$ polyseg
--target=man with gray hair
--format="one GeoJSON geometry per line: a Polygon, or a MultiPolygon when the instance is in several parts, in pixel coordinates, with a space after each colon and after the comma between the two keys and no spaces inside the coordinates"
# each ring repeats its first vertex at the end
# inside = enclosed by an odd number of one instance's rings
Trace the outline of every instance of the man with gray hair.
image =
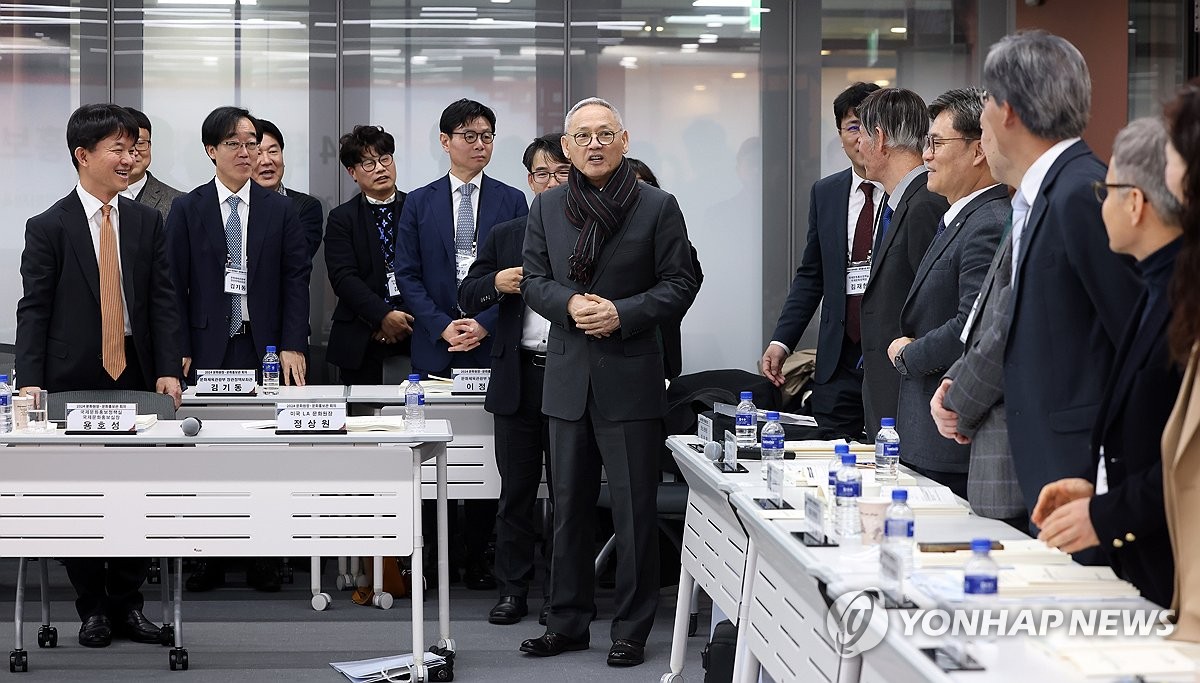
{"type": "Polygon", "coordinates": [[[611,628],[610,666],[640,665],[657,606],[659,585],[656,504],[665,409],[664,364],[658,329],[683,317],[699,290],[683,216],[673,195],[639,181],[625,156],[630,138],[614,105],[595,97],[578,102],[567,114],[561,145],[572,166],[568,183],[537,195],[530,210],[525,236],[522,293],[528,306],[549,321],[542,409],[549,419],[555,505],[550,604],[545,634],[522,642],[521,651],[542,657],[588,648],[594,605],[593,530],[601,467],[605,470],[612,499],[617,561],[616,611],[611,628]]]}
{"type": "Polygon", "coordinates": [[[869,95],[857,109],[862,127],[857,146],[863,160],[866,179],[881,183],[888,196],[876,229],[870,260],[869,282],[857,282],[846,294],[853,294],[863,287],[861,306],[861,334],[864,374],[863,398],[867,434],[872,437],[880,428],[881,418],[896,416],[900,378],[888,355],[889,345],[901,335],[900,312],[919,265],[936,231],[939,220],[949,208],[947,201],[927,188],[927,173],[922,161],[924,142],[929,129],[929,115],[925,102],[913,91],[897,88],[884,88],[869,95]]]}
{"type": "Polygon", "coordinates": [[[969,447],[941,437],[929,413],[928,402],[947,368],[963,354],[962,329],[1010,216],[1008,189],[994,181],[980,142],[981,91],[972,87],[947,91],[929,105],[930,131],[925,140],[924,162],[928,170],[928,190],[945,197],[951,206],[939,222],[934,239],[923,258],[900,314],[901,336],[890,343],[888,355],[901,377],[896,426],[904,441],[901,460],[909,467],[945,485],[961,497],[968,498],[969,447]]]}
{"type": "MultiPolygon", "coordinates": [[[[1016,474],[1028,509],[1033,510],[1043,485],[1066,477],[1096,478],[1089,439],[1116,347],[1141,287],[1128,262],[1110,251],[1091,183],[1104,179],[1105,167],[1079,137],[1086,125],[1090,103],[1090,76],[1080,52],[1068,41],[1040,30],[1010,34],[992,47],[985,62],[984,81],[988,93],[981,118],[982,142],[995,178],[1016,188],[1011,231],[1001,250],[1011,270],[1011,316],[992,362],[1002,365],[1009,440],[1016,474]]],[[[945,409],[945,393],[954,388],[945,380],[930,404],[936,415],[945,409]]],[[[943,433],[954,433],[952,416],[942,412],[943,433]]],[[[974,315],[968,318],[966,334],[970,335],[974,315]]]]}
{"type": "Polygon", "coordinates": [[[1164,181],[1166,130],[1160,118],[1145,118],[1132,121],[1117,135],[1106,180],[1095,185],[1112,251],[1134,257],[1146,288],[1130,320],[1116,355],[1123,361],[1110,375],[1091,438],[1091,462],[1099,466],[1096,485],[1086,478],[1065,478],[1046,485],[1041,491],[1032,519],[1042,529],[1040,539],[1069,553],[1098,546],[1116,571],[1139,588],[1144,597],[1163,606],[1172,604],[1174,564],[1165,516],[1161,458],[1158,443],[1182,380],[1180,368],[1170,357],[1167,330],[1171,313],[1168,290],[1182,238],[1178,203],[1164,181]]]}

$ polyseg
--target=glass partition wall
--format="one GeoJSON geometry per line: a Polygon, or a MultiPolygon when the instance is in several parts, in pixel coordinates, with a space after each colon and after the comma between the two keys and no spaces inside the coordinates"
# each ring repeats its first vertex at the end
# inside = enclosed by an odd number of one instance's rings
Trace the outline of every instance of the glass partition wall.
{"type": "MultiPolygon", "coordinates": [[[[493,107],[499,122],[490,175],[527,190],[520,154],[532,137],[561,129],[565,109],[584,96],[602,96],[620,107],[631,138],[630,154],[650,165],[663,187],[678,197],[705,272],[704,286],[684,325],[685,371],[727,367],[752,370],[778,314],[805,243],[810,185],[820,176],[846,167],[830,109],[834,95],[856,80],[913,88],[928,99],[951,87],[976,83],[985,49],[1011,26],[1009,3],[969,0],[315,0],[49,0],[0,4],[0,121],[10,143],[0,155],[7,209],[0,221],[0,264],[12,274],[18,270],[24,222],[70,191],[75,178],[63,137],[67,115],[82,102],[111,101],[143,109],[153,121],[153,173],[184,191],[213,177],[199,138],[200,122],[213,107],[235,103],[275,122],[286,136],[286,185],[310,193],[331,209],[357,192],[337,159],[337,139],[356,123],[380,124],[397,136],[398,185],[406,191],[444,174],[449,164],[437,141],[437,118],[447,103],[465,96],[493,107]]],[[[313,381],[336,380],[323,363],[323,345],[334,302],[319,252],[312,278],[313,381]]],[[[0,298],[0,344],[12,342],[19,287],[13,276],[0,298]]]]}

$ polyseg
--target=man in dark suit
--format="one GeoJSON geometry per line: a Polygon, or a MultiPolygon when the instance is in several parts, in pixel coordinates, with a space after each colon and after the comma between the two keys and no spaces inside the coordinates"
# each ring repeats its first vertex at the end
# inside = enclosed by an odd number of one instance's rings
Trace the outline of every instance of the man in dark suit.
{"type": "Polygon", "coordinates": [[[865,170],[857,146],[860,130],[857,106],[880,86],[859,82],[849,87],[834,100],[833,106],[842,148],[851,162],[851,167],[815,182],[810,193],[807,239],[803,255],[775,330],[761,360],[761,371],[777,386],[783,386],[782,363],[797,346],[818,306],[822,306],[811,407],[818,425],[846,438],[861,439],[864,431],[862,388],[860,309],[861,295],[846,296],[846,282],[852,263],[868,261],[876,220],[884,199],[883,187],[864,179],[865,170]]]}
{"type": "Polygon", "coordinates": [[[394,137],[379,126],[359,125],[340,139],[339,159],[359,188],[361,193],[329,212],[325,238],[325,258],[330,284],[338,300],[333,313],[326,358],[328,362],[339,367],[342,384],[382,384],[384,376],[384,364],[395,365],[399,375],[408,369],[413,317],[405,308],[394,277],[395,227],[407,194],[396,189],[395,144],[394,137]]]}
{"type": "MultiPolygon", "coordinates": [[[[165,393],[180,402],[178,331],[180,324],[170,277],[162,218],[158,212],[119,195],[125,190],[136,155],[138,123],[128,111],[116,105],[100,104],[82,106],[69,117],[66,140],[80,181],[73,191],[45,212],[28,220],[21,262],[23,294],[17,306],[16,351],[17,378],[24,394],[48,391],[127,389],[165,393]]],[[[77,595],[76,606],[82,621],[78,642],[87,647],[106,647],[111,641],[114,629],[138,642],[159,643],[160,630],[142,614],[143,599],[139,591],[148,567],[148,560],[136,558],[76,558],[64,561],[77,595]]]]}
{"type": "Polygon", "coordinates": [[[289,188],[285,188],[283,182],[285,167],[284,154],[284,138],[278,127],[271,121],[264,119],[257,119],[263,131],[259,152],[251,178],[262,187],[288,197],[294,202],[297,215],[303,229],[310,260],[319,248],[322,241],[323,211],[319,200],[308,194],[289,188]]]}
{"type": "Polygon", "coordinates": [[[658,602],[658,537],[654,523],[666,400],[658,325],[681,318],[700,289],[692,267],[684,219],[673,196],[638,181],[624,157],[629,139],[616,108],[603,100],[589,97],[568,111],[562,145],[572,164],[569,183],[535,197],[525,240],[522,292],[528,305],[551,322],[542,409],[550,418],[555,515],[551,582],[551,606],[544,636],[524,641],[520,650],[543,657],[588,648],[594,596],[594,570],[591,557],[595,509],[603,465],[612,495],[617,557],[617,606],[611,630],[610,666],[640,665],[658,602]]]}
{"type": "MultiPolygon", "coordinates": [[[[494,415],[497,465],[502,479],[496,523],[496,555],[494,571],[501,596],[487,618],[493,624],[516,624],[527,612],[528,586],[534,575],[534,547],[537,536],[535,506],[544,466],[550,472],[548,418],[541,412],[549,321],[528,307],[521,298],[522,251],[527,221],[525,216],[494,226],[459,290],[459,305],[466,315],[475,315],[493,306],[498,306],[498,319],[492,347],[491,377],[484,408],[494,415]]],[[[526,149],[522,160],[528,171],[528,183],[535,196],[568,180],[570,164],[561,147],[561,133],[536,138],[526,149]]],[[[539,621],[544,624],[549,605],[549,576],[542,581],[544,600],[539,621]]],[[[543,554],[549,558],[547,539],[543,554]]]]}
{"type": "MultiPolygon", "coordinates": [[[[258,123],[244,108],[222,107],[213,110],[202,124],[202,142],[215,167],[215,178],[174,201],[168,224],[168,240],[179,311],[183,318],[181,339],[184,375],[192,376],[195,369],[256,369],[268,344],[280,348],[281,378],[285,384],[305,384],[311,259],[293,201],[250,181],[263,134],[258,123]]],[[[265,591],[279,591],[278,563],[274,560],[252,561],[247,572],[250,585],[265,591]]],[[[202,562],[188,581],[188,590],[209,590],[225,580],[219,560],[202,562]]]]}
{"type": "Polygon", "coordinates": [[[164,183],[148,171],[152,160],[152,125],[147,115],[140,111],[131,107],[125,108],[133,115],[139,126],[139,134],[135,147],[135,159],[129,175],[129,186],[122,194],[159,211],[165,221],[173,201],[183,193],[164,183]]]}
{"type": "Polygon", "coordinates": [[[1174,586],[1174,560],[1165,518],[1159,440],[1181,384],[1181,368],[1170,359],[1167,330],[1170,317],[1169,285],[1182,240],[1178,204],[1164,182],[1166,131],[1160,118],[1141,118],[1130,123],[1116,137],[1107,177],[1097,190],[1111,250],[1135,257],[1146,289],[1134,310],[1116,355],[1123,362],[1110,374],[1092,436],[1093,459],[1105,476],[1098,475],[1096,484],[1085,478],[1068,478],[1049,483],[1041,491],[1032,516],[1045,542],[1069,553],[1098,546],[1118,574],[1132,582],[1146,598],[1162,606],[1171,606],[1174,586]]]}
{"type": "Polygon", "coordinates": [[[930,414],[929,403],[945,371],[963,354],[962,330],[1009,218],[1008,190],[994,181],[980,143],[979,117],[982,91],[973,88],[953,89],[939,96],[928,106],[931,123],[923,158],[928,171],[928,190],[945,197],[951,206],[939,223],[934,239],[920,263],[900,316],[901,336],[892,342],[887,353],[901,377],[896,426],[902,437],[901,461],[910,468],[945,485],[961,497],[966,498],[970,447],[941,437],[930,414]]]}
{"type": "MultiPolygon", "coordinates": [[[[497,312],[493,309],[469,318],[458,308],[458,287],[494,225],[527,215],[528,209],[524,193],[482,173],[492,154],[496,120],[493,110],[478,102],[463,99],[450,104],[441,114],[439,139],[451,162],[448,174],[410,193],[403,204],[396,235],[396,278],[402,297],[414,316],[411,352],[413,372],[450,378],[452,368],[482,368],[490,365],[491,339],[487,337],[495,328],[497,312]]],[[[470,589],[489,590],[496,588],[485,555],[495,521],[496,502],[488,500],[465,500],[465,582],[470,589]]]]}
{"type": "Polygon", "coordinates": [[[981,118],[984,145],[996,178],[1018,189],[1013,201],[1012,315],[1003,362],[1009,434],[1016,470],[1028,509],[1032,510],[1044,484],[1064,478],[1095,479],[1095,468],[1090,438],[1116,348],[1142,287],[1126,257],[1111,253],[1091,184],[1104,179],[1105,167],[1078,137],[1085,127],[1090,100],[1090,76],[1081,54],[1070,42],[1039,30],[1008,35],[989,50],[983,78],[989,93],[981,118]]]}
{"type": "Polygon", "coordinates": [[[939,221],[949,207],[947,200],[926,188],[927,174],[921,158],[929,124],[928,108],[915,92],[897,88],[884,88],[869,95],[858,108],[862,128],[858,143],[867,179],[881,182],[889,197],[881,212],[870,257],[870,276],[861,303],[864,380],[863,395],[867,434],[872,437],[879,429],[882,417],[895,417],[901,379],[888,355],[889,345],[901,335],[900,313],[921,261],[936,232],[939,221]]]}

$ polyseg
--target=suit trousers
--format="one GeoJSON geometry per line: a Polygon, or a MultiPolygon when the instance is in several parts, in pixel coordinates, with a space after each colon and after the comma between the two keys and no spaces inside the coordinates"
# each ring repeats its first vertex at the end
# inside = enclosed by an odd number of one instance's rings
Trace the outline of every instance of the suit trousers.
{"type": "MultiPolygon", "coordinates": [[[[500,595],[527,596],[529,585],[535,574],[535,547],[539,526],[535,509],[544,466],[547,473],[551,472],[549,432],[549,420],[541,411],[544,375],[544,366],[537,366],[522,352],[520,363],[520,402],[514,415],[494,415],[496,455],[501,484],[496,521],[496,555],[494,572],[500,595]]],[[[543,582],[543,596],[549,596],[548,570],[543,582]]],[[[550,538],[543,543],[543,556],[549,559],[550,538]]]]}
{"type": "Polygon", "coordinates": [[[826,383],[814,383],[810,403],[812,415],[820,427],[829,429],[850,440],[860,440],[864,434],[863,371],[859,363],[862,353],[860,344],[852,342],[844,336],[839,365],[826,383]]]}
{"type": "MultiPolygon", "coordinates": [[[[76,608],[82,621],[91,616],[103,615],[120,621],[128,611],[143,608],[143,597],[139,591],[149,567],[149,560],[144,558],[71,558],[64,561],[69,579],[77,593],[76,608]]],[[[43,557],[42,562],[51,560],[43,557]]]]}
{"type": "MultiPolygon", "coordinates": [[[[247,333],[232,336],[228,340],[221,366],[224,369],[242,369],[261,370],[262,357],[265,353],[265,348],[260,351],[255,348],[251,333],[247,333]]],[[[277,350],[282,352],[282,348],[277,350]]]]}
{"type": "Polygon", "coordinates": [[[546,629],[577,639],[588,639],[595,594],[594,557],[594,526],[603,465],[611,495],[616,545],[616,609],[610,632],[612,639],[628,639],[644,644],[650,632],[658,602],[659,570],[657,511],[656,502],[663,437],[663,420],[609,421],[603,417],[590,390],[581,420],[550,419],[555,507],[551,578],[551,604],[546,629]]]}

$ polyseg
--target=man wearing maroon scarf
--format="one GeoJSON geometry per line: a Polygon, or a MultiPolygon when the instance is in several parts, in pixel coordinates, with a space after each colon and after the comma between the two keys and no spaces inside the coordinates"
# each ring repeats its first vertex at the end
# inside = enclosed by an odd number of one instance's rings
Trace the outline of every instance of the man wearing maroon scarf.
{"type": "Polygon", "coordinates": [[[527,305],[550,321],[542,410],[550,419],[555,514],[551,576],[551,599],[545,635],[522,642],[520,650],[540,657],[588,648],[594,601],[594,571],[591,558],[595,508],[603,465],[612,497],[617,559],[617,606],[611,629],[610,666],[632,666],[644,662],[644,647],[657,606],[658,578],[656,499],[666,403],[659,327],[681,318],[699,291],[683,217],[674,196],[638,181],[625,156],[629,139],[616,108],[599,98],[588,98],[573,106],[566,117],[562,146],[572,165],[568,184],[538,194],[530,211],[525,240],[522,291],[527,305]]]}

